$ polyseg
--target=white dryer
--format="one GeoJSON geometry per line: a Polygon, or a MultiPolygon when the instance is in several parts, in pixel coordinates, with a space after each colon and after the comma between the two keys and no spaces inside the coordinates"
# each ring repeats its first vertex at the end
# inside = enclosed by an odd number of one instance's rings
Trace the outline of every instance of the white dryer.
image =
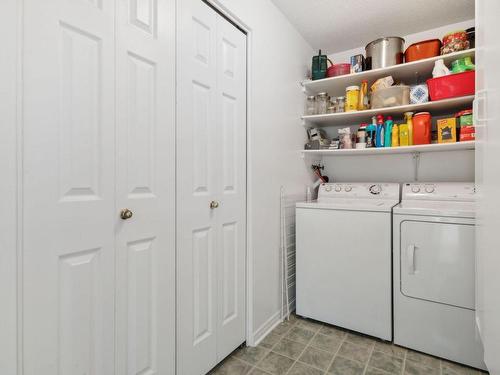
{"type": "Polygon", "coordinates": [[[483,351],[475,323],[475,234],[474,189],[473,183],[408,183],[403,185],[401,204],[393,209],[394,258],[394,343],[399,345],[478,368],[484,369],[483,351]]]}
{"type": "Polygon", "coordinates": [[[391,183],[332,183],[320,185],[317,201],[296,204],[296,311],[299,315],[347,328],[386,340],[392,340],[391,272],[391,223],[392,207],[399,203],[399,184],[391,183]]]}

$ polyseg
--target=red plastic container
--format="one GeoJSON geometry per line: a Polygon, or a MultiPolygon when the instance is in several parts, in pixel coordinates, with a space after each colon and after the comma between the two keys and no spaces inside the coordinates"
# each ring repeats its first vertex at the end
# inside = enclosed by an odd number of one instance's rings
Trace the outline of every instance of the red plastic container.
{"type": "Polygon", "coordinates": [[[474,95],[475,91],[475,71],[470,71],[461,73],[447,75],[442,77],[434,78],[427,80],[428,90],[429,88],[429,94],[431,101],[434,101],[451,98],[470,95],[474,95]]]}
{"type": "Polygon", "coordinates": [[[337,64],[334,64],[327,69],[327,77],[331,77],[343,75],[350,74],[350,72],[351,64],[347,63],[341,63],[337,64]]]}
{"type": "Polygon", "coordinates": [[[431,116],[429,112],[421,112],[414,115],[412,120],[413,126],[413,145],[430,144],[431,142],[431,133],[432,127],[431,116]]]}

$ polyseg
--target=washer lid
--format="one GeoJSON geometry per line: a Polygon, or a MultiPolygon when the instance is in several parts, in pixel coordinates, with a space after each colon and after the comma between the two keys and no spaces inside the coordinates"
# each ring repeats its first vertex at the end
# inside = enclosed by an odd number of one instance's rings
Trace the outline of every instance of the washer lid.
{"type": "Polygon", "coordinates": [[[335,210],[362,211],[383,212],[391,212],[393,207],[400,201],[392,199],[388,200],[384,199],[383,200],[371,199],[335,199],[328,202],[319,201],[307,202],[298,202],[295,207],[300,208],[324,209],[335,210]]]}
{"type": "Polygon", "coordinates": [[[475,217],[475,202],[447,201],[436,201],[414,200],[401,201],[403,202],[394,207],[393,212],[396,214],[438,216],[448,217],[471,218],[475,217]]]}

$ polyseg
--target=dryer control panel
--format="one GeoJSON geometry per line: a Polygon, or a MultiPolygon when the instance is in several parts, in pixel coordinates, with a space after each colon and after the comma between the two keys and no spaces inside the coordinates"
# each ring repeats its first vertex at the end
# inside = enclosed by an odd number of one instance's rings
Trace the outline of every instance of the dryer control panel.
{"type": "Polygon", "coordinates": [[[449,182],[440,182],[436,183],[428,182],[424,182],[420,183],[407,183],[403,184],[402,193],[402,200],[425,200],[448,201],[474,201],[475,189],[474,183],[449,182]]]}
{"type": "Polygon", "coordinates": [[[399,184],[395,183],[324,183],[320,185],[318,195],[318,201],[340,198],[355,198],[378,199],[399,199],[399,184]]]}

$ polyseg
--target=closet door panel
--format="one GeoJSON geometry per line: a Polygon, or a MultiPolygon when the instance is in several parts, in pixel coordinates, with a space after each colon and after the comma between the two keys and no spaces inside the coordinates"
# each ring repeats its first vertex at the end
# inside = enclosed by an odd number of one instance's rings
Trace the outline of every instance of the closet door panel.
{"type": "Polygon", "coordinates": [[[175,355],[175,236],[174,229],[175,222],[174,201],[175,153],[175,48],[174,29],[175,21],[174,0],[118,0],[117,5],[117,35],[116,50],[117,72],[116,88],[117,108],[117,158],[116,195],[117,205],[116,216],[118,223],[116,230],[117,258],[117,308],[116,312],[117,328],[117,373],[131,375],[141,374],[154,375],[173,374],[175,355]],[[123,220],[118,217],[121,209],[129,209],[133,214],[131,218],[123,220]]]}
{"type": "Polygon", "coordinates": [[[218,163],[217,154],[217,141],[216,96],[216,13],[201,1],[195,0],[179,1],[178,22],[180,30],[178,34],[178,107],[177,140],[177,307],[178,346],[177,367],[178,374],[205,374],[216,364],[216,332],[217,318],[216,295],[216,268],[217,230],[215,226],[216,209],[210,209],[210,202],[217,199],[216,191],[218,163]]]}
{"type": "Polygon", "coordinates": [[[217,231],[219,240],[217,250],[217,273],[218,277],[217,302],[218,306],[217,323],[217,355],[219,360],[224,358],[245,341],[245,272],[246,240],[245,236],[246,224],[246,36],[222,17],[218,16],[217,24],[217,122],[219,138],[217,192],[221,203],[217,213],[217,231]]]}
{"type": "Polygon", "coordinates": [[[114,372],[114,216],[114,5],[112,1],[26,0],[24,4],[23,109],[23,191],[22,222],[23,226],[22,261],[22,350],[24,374],[31,375],[88,373],[106,375],[114,372]]]}

